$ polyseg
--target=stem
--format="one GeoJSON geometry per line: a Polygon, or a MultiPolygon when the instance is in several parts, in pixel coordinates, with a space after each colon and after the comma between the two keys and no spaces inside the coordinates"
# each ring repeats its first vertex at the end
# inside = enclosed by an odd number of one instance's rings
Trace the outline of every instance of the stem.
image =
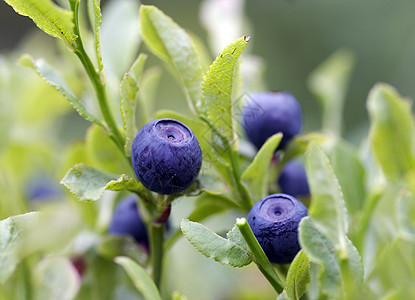
{"type": "Polygon", "coordinates": [[[104,84],[101,79],[99,72],[95,68],[84,48],[82,40],[80,34],[78,18],[79,8],[79,1],[71,2],[71,8],[74,13],[74,32],[78,37],[76,41],[76,46],[74,52],[78,57],[84,67],[93,86],[98,100],[101,112],[106,124],[106,128],[111,138],[124,154],[124,147],[125,141],[118,128],[112,114],[109,106],[106,92],[104,84]]]}
{"type": "Polygon", "coordinates": [[[160,285],[162,274],[162,266],[164,251],[163,245],[164,235],[164,224],[162,223],[152,222],[150,226],[150,248],[152,259],[152,268],[153,266],[152,274],[155,285],[160,289],[160,285]]]}
{"type": "Polygon", "coordinates": [[[270,262],[266,256],[263,250],[257,240],[245,218],[238,218],[236,223],[241,233],[248,245],[253,254],[253,261],[257,264],[258,268],[263,274],[273,287],[278,294],[283,291],[284,285],[270,262]]]}

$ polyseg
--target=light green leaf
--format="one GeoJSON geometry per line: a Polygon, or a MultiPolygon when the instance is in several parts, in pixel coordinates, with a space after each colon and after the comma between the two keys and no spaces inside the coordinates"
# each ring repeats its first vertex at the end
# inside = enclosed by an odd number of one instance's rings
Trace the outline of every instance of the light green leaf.
{"type": "Polygon", "coordinates": [[[178,291],[174,291],[176,292],[173,292],[172,296],[172,300],[188,300],[188,297],[187,297],[180,292],[178,291]]]}
{"type": "Polygon", "coordinates": [[[102,16],[101,12],[100,5],[101,0],[89,0],[91,1],[87,1],[88,9],[88,14],[91,25],[92,24],[94,36],[95,47],[95,51],[97,59],[98,65],[98,70],[100,73],[103,71],[103,67],[101,51],[100,38],[100,28],[102,21],[102,16]]]}
{"type": "Polygon", "coordinates": [[[23,229],[26,224],[32,224],[37,216],[38,213],[34,212],[30,212],[25,214],[13,216],[6,219],[0,221],[0,284],[4,284],[14,271],[20,260],[16,250],[18,247],[21,240],[21,234],[23,229]]]}
{"type": "Polygon", "coordinates": [[[235,130],[232,109],[232,95],[235,66],[238,58],[242,52],[249,40],[249,37],[243,36],[226,47],[215,60],[204,77],[202,84],[202,92],[204,96],[203,111],[212,126],[214,126],[221,136],[230,141],[234,140],[235,130]]]}
{"type": "Polygon", "coordinates": [[[42,78],[50,85],[55,88],[58,92],[62,94],[76,110],[79,114],[87,120],[99,125],[103,124],[93,115],[87,111],[84,105],[75,95],[71,90],[69,86],[62,75],[55,69],[48,64],[42,59],[36,60],[32,59],[29,55],[24,55],[20,57],[20,58],[18,63],[23,66],[31,68],[35,70],[39,75],[42,78]]]}
{"type": "Polygon", "coordinates": [[[246,250],[246,252],[252,255],[252,253],[250,249],[239,228],[237,225],[234,225],[234,226],[231,231],[230,230],[227,234],[227,238],[231,241],[235,243],[245,250],[246,250]]]}
{"type": "Polygon", "coordinates": [[[125,74],[121,82],[120,92],[121,96],[121,106],[120,104],[122,118],[123,122],[124,130],[126,134],[125,152],[127,156],[130,156],[132,142],[137,132],[136,121],[135,119],[137,102],[137,94],[139,90],[138,83],[140,79],[144,69],[144,65],[147,59],[147,55],[143,54],[140,54],[136,61],[132,65],[128,73],[125,74]]]}
{"type": "Polygon", "coordinates": [[[71,193],[82,201],[95,201],[101,198],[105,190],[113,190],[117,191],[124,190],[129,190],[134,191],[140,188],[142,186],[134,179],[128,178],[125,174],[117,176],[103,172],[88,166],[80,162],[70,169],[62,180],[61,183],[69,189],[71,193]]]}
{"type": "Polygon", "coordinates": [[[218,262],[225,265],[229,265],[233,267],[242,267],[248,265],[252,260],[248,252],[236,243],[230,240],[221,237],[203,225],[199,223],[183,219],[181,225],[182,232],[189,242],[199,251],[207,257],[213,259],[218,262]]]}
{"type": "Polygon", "coordinates": [[[311,145],[306,154],[306,170],[311,192],[311,205],[309,209],[309,213],[317,229],[325,235],[333,244],[336,249],[339,250],[342,258],[347,258],[346,234],[348,227],[348,217],[341,189],[338,181],[335,175],[331,165],[327,157],[322,150],[322,149],[315,145],[311,145]]]}
{"type": "Polygon", "coordinates": [[[413,197],[411,193],[401,191],[398,196],[396,202],[396,219],[399,231],[402,238],[415,242],[415,205],[413,197]]]}
{"type": "Polygon", "coordinates": [[[261,199],[265,196],[267,191],[268,175],[268,171],[270,162],[273,156],[275,151],[279,144],[282,138],[282,133],[277,133],[269,138],[261,148],[256,155],[254,159],[250,165],[246,169],[242,174],[241,179],[246,182],[251,193],[253,199],[261,199]]]}
{"type": "Polygon", "coordinates": [[[202,71],[199,57],[192,40],[184,30],[169,17],[160,10],[154,6],[150,6],[142,5],[140,9],[140,23],[144,41],[154,54],[165,61],[175,69],[184,87],[189,106],[194,113],[200,109],[201,101],[201,93],[200,84],[202,80],[202,71]]]}
{"type": "MultiPolygon", "coordinates": [[[[109,79],[119,82],[119,78],[121,78],[131,65],[137,56],[137,50],[141,42],[141,37],[139,25],[139,18],[138,14],[139,6],[139,1],[131,0],[108,1],[102,10],[102,23],[100,31],[100,40],[102,51],[102,58],[105,71],[109,79]]],[[[108,81],[107,84],[112,83],[108,81]]]]}
{"type": "Polygon", "coordinates": [[[366,198],[365,183],[365,170],[354,149],[350,145],[342,141],[335,144],[332,149],[332,155],[333,167],[343,193],[346,206],[350,214],[354,215],[360,211],[364,205],[364,199],[366,198]]]}
{"type": "Polygon", "coordinates": [[[278,295],[277,300],[290,300],[292,299],[288,297],[286,290],[283,291],[283,292],[278,295]]]}
{"type": "Polygon", "coordinates": [[[75,298],[80,288],[81,284],[80,278],[69,259],[61,257],[48,256],[38,263],[33,271],[34,286],[35,295],[34,299],[39,300],[56,300],[54,299],[70,300],[75,298]]]}
{"type": "Polygon", "coordinates": [[[341,278],[341,272],[333,243],[318,230],[310,217],[306,217],[301,220],[299,227],[299,238],[300,244],[304,252],[311,261],[323,266],[323,270],[320,275],[321,288],[331,299],[337,299],[341,292],[342,287],[341,278]]]}
{"type": "Polygon", "coordinates": [[[129,175],[130,177],[134,177],[134,175],[129,162],[121,152],[110,138],[103,128],[95,125],[92,125],[88,130],[86,136],[86,149],[88,157],[89,162],[93,165],[102,170],[109,173],[116,174],[121,174],[123,173],[129,175]]]}
{"type": "Polygon", "coordinates": [[[414,143],[414,127],[411,110],[411,103],[405,99],[392,87],[386,84],[377,84],[371,90],[367,101],[367,105],[371,121],[370,138],[370,142],[372,151],[379,163],[386,177],[394,181],[401,179],[407,171],[414,167],[413,149],[414,143]]]}
{"type": "Polygon", "coordinates": [[[311,73],[308,82],[309,89],[320,102],[323,110],[323,130],[327,132],[332,133],[337,136],[341,136],[342,115],[344,102],[352,71],[354,70],[355,57],[351,51],[347,49],[339,49],[334,53],[311,73]]]}
{"type": "Polygon", "coordinates": [[[74,42],[77,38],[77,36],[74,32],[73,14],[71,11],[63,9],[49,0],[5,0],[6,3],[13,7],[16,12],[24,16],[27,16],[32,19],[39,28],[49,35],[62,39],[70,49],[74,50],[75,48],[74,42]]]}
{"type": "Polygon", "coordinates": [[[143,267],[142,267],[130,258],[123,256],[119,256],[114,259],[116,263],[122,266],[132,281],[137,290],[139,291],[145,300],[161,300],[161,297],[153,281],[144,269],[143,267]]]}
{"type": "Polygon", "coordinates": [[[310,261],[303,251],[302,249],[296,256],[291,264],[287,274],[286,283],[285,289],[288,295],[292,299],[299,300],[300,298],[306,291],[307,286],[310,281],[310,261]]]}

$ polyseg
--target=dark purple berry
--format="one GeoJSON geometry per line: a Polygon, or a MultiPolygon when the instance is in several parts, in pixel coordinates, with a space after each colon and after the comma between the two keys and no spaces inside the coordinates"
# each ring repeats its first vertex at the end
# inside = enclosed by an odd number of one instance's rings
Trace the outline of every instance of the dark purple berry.
{"type": "Polygon", "coordinates": [[[282,169],[278,179],[278,184],[280,188],[282,193],[288,194],[295,197],[306,197],[310,196],[310,192],[306,172],[303,164],[299,161],[291,161],[286,163],[282,169]]]}
{"type": "Polygon", "coordinates": [[[148,248],[148,236],[146,226],[142,220],[141,216],[139,214],[139,210],[137,204],[137,198],[132,195],[124,198],[116,205],[109,228],[109,233],[113,235],[120,235],[131,236],[138,243],[148,248]]]}
{"type": "Polygon", "coordinates": [[[287,92],[259,92],[257,93],[252,93],[250,98],[245,105],[243,111],[243,127],[246,135],[250,142],[254,144],[258,150],[262,146],[269,137],[279,132],[283,134],[281,142],[276,150],[283,149],[290,140],[301,131],[303,118],[302,110],[300,105],[296,98],[291,94],[287,92]]]}
{"type": "Polygon", "coordinates": [[[137,177],[146,188],[160,194],[174,194],[182,192],[190,186],[196,179],[200,170],[202,162],[202,152],[199,143],[194,134],[185,124],[173,119],[158,119],[150,122],[143,126],[138,132],[132,144],[131,157],[133,168],[137,177]]]}
{"type": "Polygon", "coordinates": [[[248,215],[247,220],[253,232],[262,248],[270,261],[279,264],[286,264],[292,261],[301,248],[298,241],[298,226],[301,219],[307,215],[307,209],[302,203],[292,196],[284,194],[274,194],[266,197],[257,202],[252,208],[248,215]]]}

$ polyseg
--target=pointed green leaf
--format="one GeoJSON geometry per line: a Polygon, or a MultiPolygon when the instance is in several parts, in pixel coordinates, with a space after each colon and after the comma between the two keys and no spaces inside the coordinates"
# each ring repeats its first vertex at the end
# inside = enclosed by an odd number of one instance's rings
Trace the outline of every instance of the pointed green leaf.
{"type": "Polygon", "coordinates": [[[48,256],[38,263],[33,271],[33,277],[35,295],[34,299],[39,300],[44,300],[65,299],[70,300],[75,298],[81,286],[81,281],[79,275],[68,258],[48,256]]]}
{"type": "Polygon", "coordinates": [[[87,2],[88,8],[88,14],[91,25],[92,23],[94,37],[95,47],[95,51],[97,59],[98,65],[98,71],[101,72],[103,71],[103,67],[101,51],[100,38],[100,28],[102,21],[102,16],[101,12],[100,5],[101,0],[91,0],[87,2]]]}
{"type": "Polygon", "coordinates": [[[129,178],[124,174],[117,177],[117,176],[103,172],[88,166],[80,162],[70,169],[62,180],[61,183],[69,189],[71,193],[82,201],[95,201],[101,198],[105,190],[113,190],[117,191],[126,190],[135,191],[142,188],[141,184],[134,179],[129,178]]]}
{"type": "Polygon", "coordinates": [[[144,41],[154,54],[165,61],[175,69],[185,89],[186,94],[189,106],[194,113],[200,108],[201,102],[201,93],[200,84],[202,80],[202,71],[199,57],[192,40],[184,30],[160,10],[154,6],[150,6],[142,5],[140,9],[140,23],[144,41]]]}
{"type": "Polygon", "coordinates": [[[307,286],[310,281],[310,261],[303,251],[301,250],[296,256],[291,264],[287,274],[286,283],[285,289],[288,295],[292,299],[299,300],[300,298],[306,291],[307,286]]]}
{"type": "Polygon", "coordinates": [[[141,54],[134,63],[130,69],[128,73],[125,74],[121,82],[120,92],[121,94],[121,113],[123,122],[124,130],[126,134],[125,152],[127,156],[130,156],[132,142],[137,132],[136,121],[135,119],[137,102],[137,94],[139,90],[138,83],[140,79],[144,69],[144,65],[147,59],[147,55],[141,54]]]}
{"type": "Polygon", "coordinates": [[[299,239],[301,247],[309,259],[314,262],[323,266],[323,270],[320,275],[321,287],[325,294],[334,299],[338,298],[341,292],[341,271],[338,262],[333,243],[318,230],[310,217],[306,217],[301,220],[299,227],[299,239]]]}
{"type": "Polygon", "coordinates": [[[371,148],[383,171],[386,177],[392,180],[396,181],[403,177],[407,171],[414,167],[413,149],[414,143],[414,127],[411,110],[411,103],[405,99],[392,87],[386,84],[377,84],[371,90],[367,101],[367,105],[371,121],[370,138],[371,148]]]}
{"type": "Polygon", "coordinates": [[[69,86],[62,75],[55,69],[48,64],[42,59],[37,60],[33,60],[29,55],[24,55],[18,60],[20,65],[34,69],[39,75],[42,78],[50,85],[55,88],[58,92],[62,94],[76,110],[79,114],[87,120],[99,125],[102,125],[100,121],[93,115],[87,111],[84,105],[74,94],[71,90],[69,86]]]}
{"type": "Polygon", "coordinates": [[[282,138],[282,133],[277,133],[268,139],[258,152],[250,165],[246,169],[242,174],[241,179],[247,183],[248,187],[251,192],[253,199],[259,199],[263,198],[266,194],[267,190],[268,176],[268,171],[270,162],[273,156],[275,151],[279,144],[282,138]]]}
{"type": "Polygon", "coordinates": [[[335,52],[315,70],[312,73],[309,78],[308,83],[309,88],[316,98],[319,100],[323,110],[323,128],[326,132],[330,132],[340,137],[341,131],[343,106],[351,74],[354,68],[355,57],[351,51],[346,49],[340,49],[335,52]]]}
{"type": "Polygon", "coordinates": [[[73,43],[77,38],[74,32],[73,14],[71,11],[63,9],[55,4],[50,0],[5,0],[6,3],[13,7],[16,12],[24,16],[27,16],[32,19],[39,28],[49,35],[62,39],[70,49],[74,49],[75,47],[73,43]]]}
{"type": "Polygon", "coordinates": [[[158,66],[154,66],[144,71],[142,77],[140,85],[140,89],[138,93],[139,111],[140,119],[138,119],[140,127],[149,122],[152,118],[154,111],[155,104],[157,99],[157,94],[160,89],[160,81],[163,73],[161,68],[158,66]]]}
{"type": "Polygon", "coordinates": [[[311,192],[311,205],[309,209],[309,214],[318,230],[324,234],[333,243],[334,247],[340,251],[342,257],[347,257],[346,234],[348,226],[348,217],[341,189],[332,167],[327,157],[322,150],[322,149],[315,145],[311,145],[308,150],[306,156],[306,170],[311,192]]]}
{"type": "Polygon", "coordinates": [[[4,284],[6,281],[14,271],[20,260],[16,250],[18,248],[21,237],[21,233],[24,228],[25,224],[29,224],[33,223],[38,213],[34,212],[30,212],[25,214],[13,216],[6,219],[0,221],[0,284],[4,284]]]}
{"type": "Polygon", "coordinates": [[[138,290],[145,300],[161,300],[161,297],[156,286],[153,281],[147,273],[144,268],[135,262],[135,261],[128,257],[123,256],[119,256],[114,259],[116,263],[122,266],[132,281],[137,290],[138,290]]]}
{"type": "Polygon", "coordinates": [[[232,95],[235,66],[238,58],[242,52],[249,40],[249,37],[243,36],[226,47],[215,60],[204,77],[202,84],[202,92],[204,96],[203,111],[209,121],[223,137],[230,141],[234,140],[235,130],[233,122],[232,103],[232,95]]]}
{"type": "Polygon", "coordinates": [[[233,267],[242,267],[248,265],[252,260],[248,252],[236,243],[230,240],[221,237],[203,225],[199,223],[183,219],[181,225],[182,232],[189,242],[199,251],[207,257],[213,259],[218,262],[225,265],[229,265],[233,267]]]}

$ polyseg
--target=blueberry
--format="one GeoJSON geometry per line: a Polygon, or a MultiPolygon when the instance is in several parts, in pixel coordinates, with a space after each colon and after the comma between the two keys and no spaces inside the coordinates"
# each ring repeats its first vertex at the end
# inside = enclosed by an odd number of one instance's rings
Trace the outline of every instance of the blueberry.
{"type": "Polygon", "coordinates": [[[56,200],[62,196],[61,191],[56,183],[50,179],[42,178],[37,178],[39,179],[34,179],[27,185],[27,189],[26,193],[29,200],[43,201],[52,200],[56,200]]]}
{"type": "Polygon", "coordinates": [[[248,139],[252,143],[259,149],[269,137],[276,133],[281,132],[283,137],[277,150],[283,149],[292,138],[299,133],[302,127],[303,116],[301,106],[295,97],[291,94],[287,92],[260,92],[251,94],[251,98],[246,104],[243,110],[243,128],[248,139]]]}
{"type": "Polygon", "coordinates": [[[109,228],[109,233],[113,235],[123,235],[130,236],[135,239],[138,243],[148,248],[148,236],[146,226],[142,220],[141,215],[140,217],[137,202],[137,198],[133,195],[124,198],[116,205],[109,228]]]}
{"type": "Polygon", "coordinates": [[[199,173],[202,162],[202,152],[199,143],[194,134],[185,124],[173,119],[158,119],[145,124],[138,132],[132,144],[131,159],[134,171],[140,182],[149,190],[162,194],[174,194],[182,192],[190,186],[196,179],[199,173]]]}
{"type": "Polygon", "coordinates": [[[298,225],[301,219],[307,215],[307,209],[302,203],[292,196],[284,194],[274,194],[266,197],[257,202],[252,208],[248,215],[247,220],[253,232],[262,248],[270,261],[279,264],[286,264],[291,262],[299,251],[300,247],[298,240],[298,225]]]}
{"type": "Polygon", "coordinates": [[[278,184],[280,188],[282,193],[288,194],[295,197],[306,197],[310,196],[310,192],[306,172],[303,163],[294,160],[287,163],[285,165],[282,169],[278,179],[278,184]]]}

